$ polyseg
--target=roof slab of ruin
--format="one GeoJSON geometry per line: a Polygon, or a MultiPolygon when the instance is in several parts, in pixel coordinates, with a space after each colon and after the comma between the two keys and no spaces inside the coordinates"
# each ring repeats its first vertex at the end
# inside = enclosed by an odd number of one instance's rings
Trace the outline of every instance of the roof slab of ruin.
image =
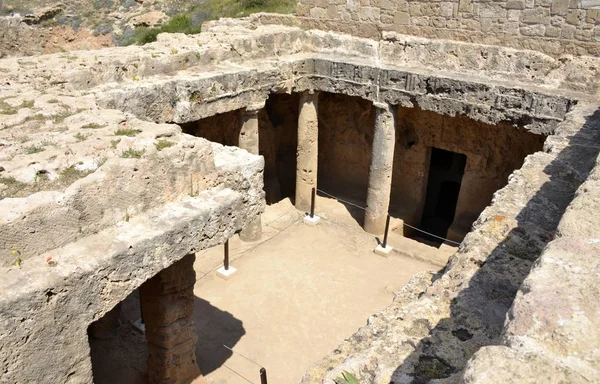
{"type": "Polygon", "coordinates": [[[442,382],[507,383],[518,377],[528,383],[542,377],[576,383],[600,380],[599,336],[600,308],[587,288],[599,286],[600,227],[594,213],[600,210],[600,113],[598,109],[600,59],[592,56],[565,56],[558,58],[535,51],[408,36],[391,31],[381,33],[374,39],[273,24],[274,17],[257,15],[250,18],[209,23],[200,36],[160,35],[158,42],[143,46],[0,60],[0,107],[7,113],[0,115],[3,176],[14,182],[1,192],[9,198],[1,199],[0,246],[3,277],[0,281],[0,368],[3,381],[90,382],[92,373],[86,331],[89,324],[102,316],[144,281],[189,253],[222,243],[263,210],[262,159],[239,149],[226,147],[186,135],[175,124],[260,104],[273,92],[326,91],[449,115],[461,114],[486,123],[507,122],[537,134],[548,135],[543,151],[529,156],[481,215],[444,271],[438,275],[419,275],[399,293],[393,305],[370,318],[368,324],[305,374],[304,383],[329,383],[344,370],[352,371],[364,382],[382,383],[438,380],[442,382]],[[67,168],[83,172],[78,180],[62,186],[60,177],[67,168]],[[43,177],[56,190],[35,193],[29,185],[43,177]],[[160,150],[156,143],[166,139],[171,146],[160,150]],[[118,129],[133,133],[115,139],[118,129]],[[561,325],[565,319],[573,319],[566,328],[561,325]]]}

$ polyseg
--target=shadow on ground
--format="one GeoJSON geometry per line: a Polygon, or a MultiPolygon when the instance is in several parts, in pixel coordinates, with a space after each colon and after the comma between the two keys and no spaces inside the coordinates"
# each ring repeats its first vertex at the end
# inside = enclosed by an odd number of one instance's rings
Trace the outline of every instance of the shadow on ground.
{"type": "Polygon", "coordinates": [[[241,321],[228,312],[219,309],[211,305],[208,301],[195,297],[194,318],[198,337],[198,341],[196,349],[196,355],[201,371],[204,375],[211,373],[220,367],[231,357],[232,353],[224,345],[233,348],[246,332],[241,321]]]}
{"type": "MultiPolygon", "coordinates": [[[[120,318],[120,326],[112,330],[112,334],[102,339],[97,339],[90,337],[91,356],[94,379],[94,384],[147,384],[147,365],[148,349],[146,340],[143,334],[135,330],[130,323],[140,318],[140,313],[138,289],[122,302],[122,306],[120,318]]],[[[242,322],[229,313],[212,306],[208,301],[194,297],[194,315],[198,339],[196,350],[196,357],[202,373],[207,374],[222,366],[232,353],[222,346],[225,345],[233,347],[245,333],[242,322]]]]}
{"type": "MultiPolygon", "coordinates": [[[[451,316],[441,320],[432,330],[427,320],[423,320],[430,329],[428,336],[421,340],[415,349],[393,373],[390,383],[406,383],[419,384],[460,375],[470,357],[481,347],[500,344],[505,319],[520,286],[546,245],[553,239],[560,220],[580,184],[585,180],[594,166],[600,149],[600,109],[588,118],[581,130],[569,138],[569,144],[543,169],[548,179],[522,209],[516,218],[518,224],[490,254],[483,262],[475,260],[456,260],[456,264],[476,262],[480,267],[466,286],[451,302],[451,316]]],[[[459,275],[462,265],[453,265],[459,275]]]]}

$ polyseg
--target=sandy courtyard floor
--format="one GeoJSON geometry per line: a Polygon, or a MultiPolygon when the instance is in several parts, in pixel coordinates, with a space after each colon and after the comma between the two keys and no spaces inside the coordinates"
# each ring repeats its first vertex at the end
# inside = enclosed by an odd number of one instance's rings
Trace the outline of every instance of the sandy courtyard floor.
{"type": "Polygon", "coordinates": [[[198,254],[196,268],[200,278],[195,287],[197,302],[195,316],[199,337],[197,356],[208,383],[243,383],[247,381],[237,375],[233,370],[255,383],[259,383],[259,368],[242,357],[227,350],[224,344],[267,368],[269,382],[279,384],[298,383],[309,366],[336,348],[340,342],[366,323],[368,316],[390,304],[395,294],[415,273],[426,270],[439,270],[440,266],[396,253],[387,259],[376,255],[372,252],[377,243],[374,237],[364,232],[341,204],[329,199],[319,199],[319,212],[324,218],[318,226],[309,226],[302,223],[302,217],[287,200],[269,207],[263,216],[264,235],[261,243],[242,243],[236,237],[230,241],[230,253],[238,273],[227,282],[201,266],[211,265],[210,261],[223,259],[223,248],[219,247],[198,254]]]}
{"type": "MultiPolygon", "coordinates": [[[[216,276],[216,270],[223,263],[223,245],[197,253],[195,265],[197,280],[195,287],[195,318],[198,337],[197,357],[208,384],[260,383],[258,366],[245,359],[240,354],[266,367],[270,384],[297,384],[309,366],[333,350],[345,339],[366,323],[369,316],[391,304],[395,293],[418,271],[439,271],[455,249],[447,246],[433,247],[405,238],[394,232],[390,234],[389,242],[395,250],[387,259],[373,254],[377,239],[360,228],[361,212],[351,211],[337,201],[319,197],[317,201],[317,214],[323,218],[318,226],[309,226],[302,223],[303,213],[297,212],[288,199],[269,206],[262,217],[263,236],[260,242],[244,243],[235,235],[230,241],[230,263],[238,272],[228,282],[216,276]],[[224,345],[233,348],[238,354],[231,353],[224,345]]],[[[140,317],[138,292],[134,291],[123,303],[119,327],[112,338],[104,340],[91,339],[94,380],[97,384],[145,384],[147,346],[143,334],[135,331],[131,324],[140,317]]]]}

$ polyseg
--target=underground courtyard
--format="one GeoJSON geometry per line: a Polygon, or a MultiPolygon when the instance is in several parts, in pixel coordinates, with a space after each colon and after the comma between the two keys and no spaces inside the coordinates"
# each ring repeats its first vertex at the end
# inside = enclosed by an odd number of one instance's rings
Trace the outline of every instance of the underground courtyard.
{"type": "MultiPolygon", "coordinates": [[[[340,384],[355,376],[360,384],[458,383],[472,384],[600,382],[598,285],[600,140],[598,33],[600,15],[592,1],[509,2],[334,2],[299,0],[296,15],[254,14],[246,18],[206,21],[199,34],[161,33],[148,44],[0,59],[0,381],[8,383],[271,383],[340,384]]],[[[31,28],[14,14],[9,27],[31,28]]]]}

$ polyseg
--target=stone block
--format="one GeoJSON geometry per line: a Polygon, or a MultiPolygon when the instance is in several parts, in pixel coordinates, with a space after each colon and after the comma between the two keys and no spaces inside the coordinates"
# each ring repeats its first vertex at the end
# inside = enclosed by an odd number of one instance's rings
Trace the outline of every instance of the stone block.
{"type": "Polygon", "coordinates": [[[466,12],[470,13],[473,12],[473,5],[472,0],[459,0],[459,11],[462,12],[466,12]]]}
{"type": "Polygon", "coordinates": [[[432,17],[430,20],[431,27],[432,26],[436,28],[446,28],[446,18],[442,17],[432,17]]]}
{"type": "Polygon", "coordinates": [[[578,40],[584,41],[588,41],[592,40],[593,30],[589,29],[588,30],[576,29],[575,34],[575,39],[578,40]]]}
{"type": "Polygon", "coordinates": [[[217,276],[225,280],[229,280],[237,271],[238,270],[230,265],[228,269],[226,270],[224,266],[220,267],[217,271],[217,276]]]}
{"type": "Polygon", "coordinates": [[[415,2],[409,2],[409,9],[408,11],[411,17],[420,16],[422,16],[421,7],[421,3],[415,2]]]}
{"type": "Polygon", "coordinates": [[[394,24],[399,25],[408,25],[410,21],[410,15],[406,12],[396,12],[394,16],[394,24]]]}
{"type": "Polygon", "coordinates": [[[146,332],[146,339],[150,343],[163,348],[173,348],[183,343],[190,342],[197,343],[197,338],[194,321],[189,316],[188,318],[180,319],[166,326],[162,327],[150,326],[145,324],[146,332]]]}
{"type": "Polygon", "coordinates": [[[193,314],[194,306],[194,297],[192,289],[178,294],[171,294],[163,296],[150,296],[144,295],[143,286],[140,289],[142,305],[144,311],[143,318],[147,329],[155,325],[162,326],[169,324],[179,319],[184,318],[193,314]]]}
{"type": "Polygon", "coordinates": [[[317,215],[312,216],[314,217],[310,217],[310,215],[306,215],[303,219],[304,224],[311,225],[309,226],[314,226],[318,224],[320,221],[320,217],[317,215]]]}
{"type": "Polygon", "coordinates": [[[524,10],[525,8],[525,1],[523,0],[508,0],[506,3],[506,9],[524,10]]]}
{"type": "Polygon", "coordinates": [[[569,5],[569,1],[571,0],[553,0],[551,7],[551,14],[556,15],[565,15],[568,13],[569,5]]]}
{"type": "Polygon", "coordinates": [[[360,8],[358,13],[359,17],[359,21],[366,22],[379,22],[380,18],[380,10],[379,8],[371,7],[363,7],[361,8],[360,8]]]}
{"type": "Polygon", "coordinates": [[[395,2],[391,0],[381,0],[381,4],[380,8],[383,10],[396,10],[397,6],[395,2]]]}
{"type": "Polygon", "coordinates": [[[517,10],[509,10],[507,14],[507,20],[510,21],[519,21],[521,17],[521,11],[517,10]]]}
{"type": "Polygon", "coordinates": [[[333,4],[332,4],[327,7],[327,18],[330,19],[338,19],[339,17],[337,9],[337,6],[333,4]]]}
{"type": "Polygon", "coordinates": [[[315,18],[323,19],[327,18],[327,10],[323,8],[314,7],[310,9],[310,17],[315,18]]]}
{"type": "Polygon", "coordinates": [[[492,28],[492,19],[490,18],[481,18],[480,23],[482,32],[489,32],[492,28]]]}
{"type": "Polygon", "coordinates": [[[376,248],[374,249],[374,253],[380,256],[387,257],[392,253],[393,249],[389,244],[384,248],[382,245],[383,244],[378,244],[376,248]]]}
{"type": "Polygon", "coordinates": [[[412,20],[412,25],[418,26],[421,27],[426,27],[430,26],[430,18],[421,16],[422,17],[413,17],[412,20]]]}
{"type": "Polygon", "coordinates": [[[561,38],[566,39],[574,39],[576,28],[575,26],[571,25],[563,25],[561,29],[561,38]]]}
{"type": "Polygon", "coordinates": [[[549,26],[546,27],[545,36],[548,37],[552,37],[557,38],[561,36],[561,28],[557,27],[549,26]]]}
{"type": "Polygon", "coordinates": [[[171,349],[165,349],[149,344],[148,351],[148,375],[151,383],[179,383],[190,382],[200,377],[201,373],[198,367],[195,352],[195,341],[183,343],[171,349]]]}
{"type": "Polygon", "coordinates": [[[520,33],[525,36],[544,36],[545,32],[545,26],[543,25],[534,25],[536,26],[521,27],[520,29],[520,33]]]}
{"type": "Polygon", "coordinates": [[[600,24],[600,9],[590,9],[586,11],[586,22],[594,24],[600,24]]]}
{"type": "Polygon", "coordinates": [[[584,20],[586,15],[584,10],[580,10],[578,9],[576,10],[569,10],[567,15],[566,17],[566,21],[568,24],[575,25],[580,25],[583,21],[584,20]]]}
{"type": "Polygon", "coordinates": [[[564,17],[560,16],[552,16],[550,20],[550,24],[553,26],[557,27],[561,27],[564,23],[564,17]]]}
{"type": "Polygon", "coordinates": [[[550,18],[549,10],[542,8],[537,8],[533,9],[527,9],[522,12],[522,17],[521,21],[526,24],[549,24],[550,18]]]}
{"type": "Polygon", "coordinates": [[[394,17],[391,15],[385,14],[381,14],[380,19],[380,23],[386,25],[394,24],[394,17]]]}
{"type": "Polygon", "coordinates": [[[482,18],[507,18],[507,10],[503,6],[503,4],[499,3],[480,3],[479,16],[482,18]]]}
{"type": "Polygon", "coordinates": [[[449,2],[445,2],[440,4],[440,16],[445,17],[449,17],[447,18],[453,17],[454,11],[454,4],[449,2]]]}

